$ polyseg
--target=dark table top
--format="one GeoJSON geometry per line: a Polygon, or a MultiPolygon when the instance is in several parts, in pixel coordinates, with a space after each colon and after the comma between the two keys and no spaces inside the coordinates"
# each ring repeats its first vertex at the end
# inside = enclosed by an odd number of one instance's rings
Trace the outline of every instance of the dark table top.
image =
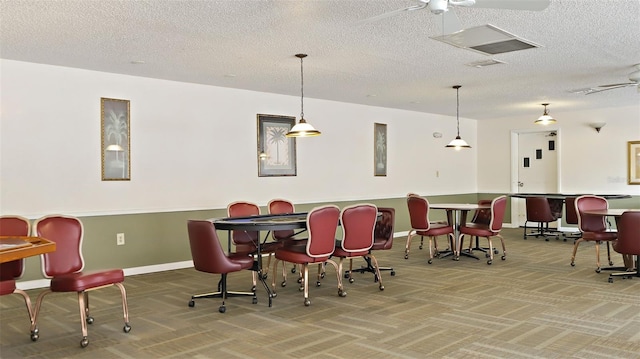
{"type": "Polygon", "coordinates": [[[274,215],[270,214],[264,215],[259,215],[244,217],[234,217],[211,219],[216,229],[223,230],[266,231],[300,229],[306,228],[306,223],[307,213],[294,213],[290,214],[282,214],[274,215]]]}
{"type": "MultiPolygon", "coordinates": [[[[568,197],[578,197],[585,194],[573,194],[551,193],[512,193],[507,196],[519,198],[542,197],[552,199],[564,199],[568,197]]],[[[631,198],[631,195],[619,194],[598,194],[596,195],[608,199],[616,199],[631,198]]]]}

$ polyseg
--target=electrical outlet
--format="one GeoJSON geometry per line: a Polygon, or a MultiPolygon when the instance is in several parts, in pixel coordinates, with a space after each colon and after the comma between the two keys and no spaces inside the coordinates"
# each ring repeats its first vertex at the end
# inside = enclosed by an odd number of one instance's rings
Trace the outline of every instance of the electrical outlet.
{"type": "Polygon", "coordinates": [[[123,233],[117,233],[116,237],[117,243],[117,245],[124,245],[125,243],[125,234],[123,233]]]}

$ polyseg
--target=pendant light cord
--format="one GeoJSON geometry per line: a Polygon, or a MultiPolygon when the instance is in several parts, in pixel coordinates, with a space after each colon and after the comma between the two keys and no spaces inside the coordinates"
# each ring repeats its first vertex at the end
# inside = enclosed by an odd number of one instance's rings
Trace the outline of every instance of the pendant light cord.
{"type": "Polygon", "coordinates": [[[301,65],[301,114],[300,116],[302,120],[304,117],[304,101],[303,103],[304,95],[304,86],[303,67],[303,59],[304,58],[300,57],[301,65]]]}
{"type": "Polygon", "coordinates": [[[457,136],[459,136],[459,88],[460,87],[456,88],[457,96],[457,105],[456,109],[457,121],[457,136]]]}

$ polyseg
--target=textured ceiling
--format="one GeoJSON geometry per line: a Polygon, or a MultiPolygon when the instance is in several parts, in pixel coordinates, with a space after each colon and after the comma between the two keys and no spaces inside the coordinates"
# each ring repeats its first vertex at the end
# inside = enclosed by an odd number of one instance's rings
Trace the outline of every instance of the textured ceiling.
{"type": "Polygon", "coordinates": [[[542,46],[538,48],[489,56],[451,46],[429,38],[441,34],[440,17],[426,10],[413,11],[369,23],[360,23],[364,19],[415,4],[416,0],[398,1],[381,0],[231,1],[96,1],[84,0],[36,1],[1,0],[0,5],[0,58],[148,77],[300,96],[300,62],[294,55],[301,52],[309,55],[304,61],[304,92],[307,97],[449,115],[455,115],[455,91],[450,86],[460,84],[460,116],[478,120],[523,115],[537,116],[542,113],[541,103],[550,102],[550,112],[600,107],[638,105],[640,98],[635,86],[587,95],[570,93],[569,90],[628,81],[628,75],[640,61],[640,0],[553,0],[544,11],[521,11],[456,7],[455,11],[464,28],[491,24],[542,46]],[[492,58],[507,63],[481,68],[470,67],[464,64],[492,58]]]}

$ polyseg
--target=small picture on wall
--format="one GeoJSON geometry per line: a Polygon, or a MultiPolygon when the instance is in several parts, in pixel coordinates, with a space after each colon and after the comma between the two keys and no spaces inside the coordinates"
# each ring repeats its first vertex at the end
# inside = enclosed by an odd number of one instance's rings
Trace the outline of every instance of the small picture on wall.
{"type": "Polygon", "coordinates": [[[297,172],[296,157],[296,139],[285,136],[295,124],[295,117],[271,115],[257,114],[258,138],[257,144],[258,166],[258,177],[275,176],[296,176],[297,172]]]}
{"type": "Polygon", "coordinates": [[[103,181],[130,181],[130,101],[126,100],[106,98],[101,98],[101,169],[103,181]]]}
{"type": "Polygon", "coordinates": [[[387,176],[387,125],[379,123],[374,123],[374,176],[387,176]]]}
{"type": "Polygon", "coordinates": [[[628,141],[628,185],[640,185],[640,141],[628,141]]]}

